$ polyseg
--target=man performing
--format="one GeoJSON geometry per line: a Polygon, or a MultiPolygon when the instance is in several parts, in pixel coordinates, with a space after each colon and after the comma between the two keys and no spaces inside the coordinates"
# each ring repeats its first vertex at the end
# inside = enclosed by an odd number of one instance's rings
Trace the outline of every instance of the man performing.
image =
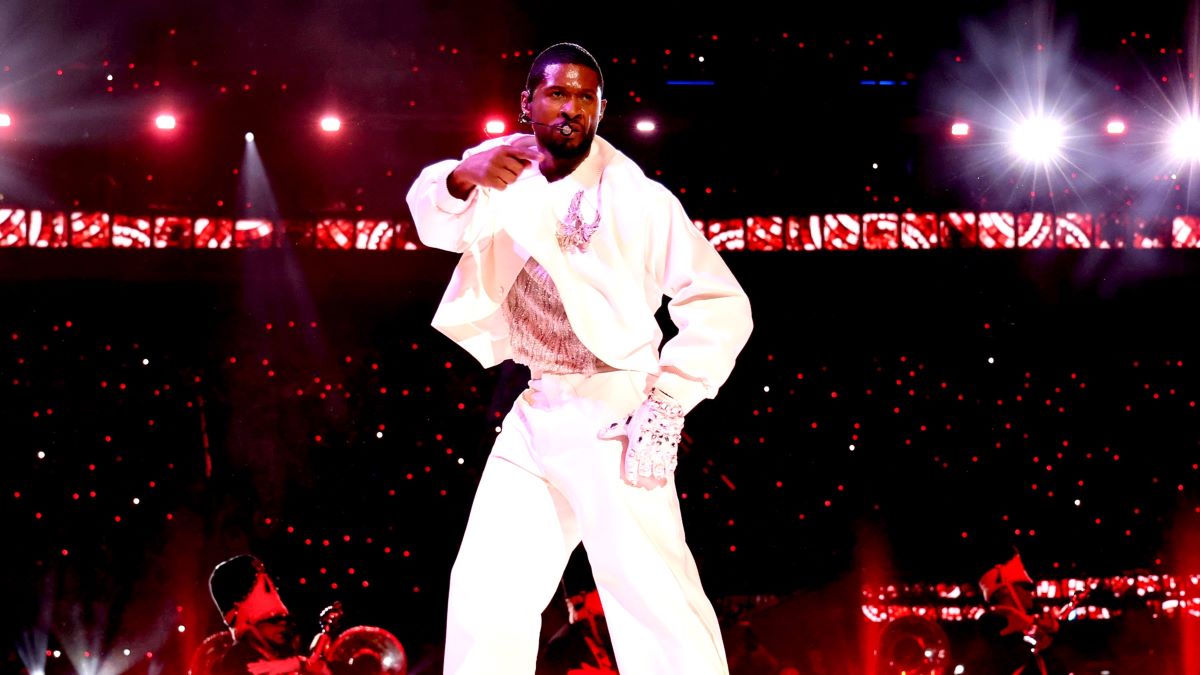
{"type": "Polygon", "coordinates": [[[619,671],[625,675],[728,674],[717,618],[702,588],[684,534],[673,474],[684,415],[723,385],[751,332],[750,304],[733,275],[672,194],[595,133],[604,112],[603,77],[595,59],[581,46],[563,43],[548,48],[534,60],[521,99],[521,121],[532,125],[533,136],[520,134],[492,140],[466,151],[462,161],[447,160],[425,168],[407,198],[421,240],[428,246],[463,253],[432,324],[489,368],[509,358],[529,366],[533,378],[505,419],[481,478],[450,583],[445,663],[446,674],[528,675],[534,673],[541,613],[551,599],[572,550],[583,541],[604,606],[619,671]],[[658,348],[663,337],[654,315],[666,294],[677,335],[658,348]]]}
{"type": "Polygon", "coordinates": [[[1048,665],[1041,652],[1049,645],[1061,625],[1055,612],[1040,613],[1034,610],[1033,582],[1022,562],[1020,555],[1014,549],[1010,558],[994,566],[981,577],[979,583],[984,600],[988,603],[988,611],[981,620],[980,629],[987,639],[991,649],[985,660],[974,672],[1001,675],[1048,675],[1048,665]]]}
{"type": "Polygon", "coordinates": [[[211,574],[209,584],[212,597],[232,635],[232,641],[228,647],[212,655],[212,662],[193,663],[192,675],[260,675],[279,674],[328,675],[330,671],[322,660],[308,660],[302,655],[298,633],[272,579],[267,573],[261,561],[251,555],[240,555],[218,564],[211,574]]]}

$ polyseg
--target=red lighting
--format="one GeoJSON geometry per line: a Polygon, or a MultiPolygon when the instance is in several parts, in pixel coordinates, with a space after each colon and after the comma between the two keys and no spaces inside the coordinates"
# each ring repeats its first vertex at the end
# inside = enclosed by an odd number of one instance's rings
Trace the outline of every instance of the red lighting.
{"type": "Polygon", "coordinates": [[[1106,126],[1106,132],[1111,135],[1124,135],[1127,129],[1126,124],[1123,120],[1117,119],[1109,120],[1106,126]]]}
{"type": "Polygon", "coordinates": [[[332,115],[326,115],[320,121],[320,128],[327,133],[334,133],[340,131],[342,124],[340,118],[332,115]]]}
{"type": "Polygon", "coordinates": [[[485,126],[485,133],[491,136],[497,136],[505,133],[507,128],[506,123],[502,120],[493,118],[486,121],[485,126]]]}
{"type": "Polygon", "coordinates": [[[161,130],[174,130],[177,125],[177,121],[174,115],[163,113],[165,114],[159,114],[155,119],[155,127],[161,130]]]}
{"type": "Polygon", "coordinates": [[[968,123],[962,122],[954,122],[951,127],[951,135],[957,137],[967,137],[970,133],[970,127],[968,123]]]}
{"type": "Polygon", "coordinates": [[[6,113],[0,112],[0,128],[6,128],[12,126],[12,118],[10,114],[6,113]]]}

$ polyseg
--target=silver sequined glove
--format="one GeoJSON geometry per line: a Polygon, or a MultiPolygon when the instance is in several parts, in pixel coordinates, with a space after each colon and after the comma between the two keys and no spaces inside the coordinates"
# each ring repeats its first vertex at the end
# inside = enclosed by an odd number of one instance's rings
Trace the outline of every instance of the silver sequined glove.
{"type": "Polygon", "coordinates": [[[684,423],[684,409],[667,395],[654,389],[647,399],[623,420],[611,424],[601,432],[600,437],[612,439],[627,436],[627,444],[624,460],[624,480],[631,485],[639,485],[639,478],[651,478],[663,482],[676,469],[678,448],[684,423]]]}

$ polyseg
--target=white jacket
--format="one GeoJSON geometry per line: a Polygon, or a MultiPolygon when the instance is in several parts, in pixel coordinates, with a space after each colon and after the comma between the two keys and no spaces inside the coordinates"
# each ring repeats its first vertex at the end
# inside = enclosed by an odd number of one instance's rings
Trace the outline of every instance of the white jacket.
{"type": "MultiPolygon", "coordinates": [[[[555,282],[572,328],[584,346],[611,367],[650,373],[653,385],[679,401],[688,411],[705,398],[712,398],[728,376],[753,327],[748,299],[720,256],[685,213],[679,201],[663,186],[647,177],[634,162],[597,136],[588,157],[570,176],[548,183],[534,163],[504,190],[476,187],[465,201],[450,196],[445,180],[460,162],[448,159],[425,168],[406,196],[420,239],[425,245],[463,254],[431,324],[466,350],[487,368],[511,357],[507,325],[501,307],[515,279],[530,256],[536,259],[555,282]],[[591,223],[599,209],[600,223],[585,251],[561,251],[555,237],[559,224],[578,190],[585,190],[581,211],[584,221],[591,223]],[[670,297],[669,314],[679,332],[658,350],[663,336],[654,315],[661,305],[663,295],[670,297]]],[[[521,134],[490,140],[465,152],[464,157],[519,139],[521,134]]]]}

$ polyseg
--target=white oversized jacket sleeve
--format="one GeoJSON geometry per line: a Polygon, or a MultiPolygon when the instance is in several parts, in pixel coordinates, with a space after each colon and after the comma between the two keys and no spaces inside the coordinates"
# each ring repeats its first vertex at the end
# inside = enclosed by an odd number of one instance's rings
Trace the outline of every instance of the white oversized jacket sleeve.
{"type": "MultiPolygon", "coordinates": [[[[462,161],[450,159],[438,162],[425,168],[411,187],[407,199],[421,242],[426,246],[459,253],[463,252],[482,235],[481,220],[474,218],[475,208],[485,190],[475,187],[465,200],[457,199],[448,192],[447,178],[462,161]]],[[[473,155],[504,143],[505,139],[493,139],[465,151],[463,160],[473,155]]]]}
{"type": "Polygon", "coordinates": [[[662,346],[659,361],[661,371],[655,386],[676,400],[688,411],[705,398],[712,398],[731,372],[736,358],[747,342],[752,329],[751,309],[747,296],[713,246],[688,217],[678,199],[662,186],[655,184],[665,205],[659,207],[668,214],[666,226],[654,226],[650,254],[653,276],[661,292],[669,298],[668,313],[679,332],[662,346]]]}

